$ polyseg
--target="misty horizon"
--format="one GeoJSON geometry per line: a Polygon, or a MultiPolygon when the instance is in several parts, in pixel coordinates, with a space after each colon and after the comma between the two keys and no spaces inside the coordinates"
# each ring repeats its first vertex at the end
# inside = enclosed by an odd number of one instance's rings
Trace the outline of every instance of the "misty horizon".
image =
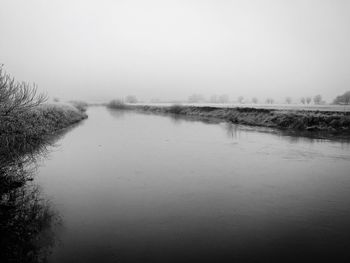
{"type": "Polygon", "coordinates": [[[0,263],[47,263],[214,262],[339,262],[348,257],[350,246],[350,1],[341,0],[51,0],[0,0],[0,263]]]}
{"type": "Polygon", "coordinates": [[[0,27],[2,34],[0,45],[0,63],[4,64],[4,69],[19,80],[37,83],[40,90],[48,93],[52,98],[93,100],[104,101],[133,94],[143,101],[154,99],[166,100],[186,100],[193,93],[202,94],[208,98],[214,94],[227,94],[233,102],[240,96],[250,99],[256,97],[262,101],[269,97],[282,102],[287,96],[297,100],[302,97],[321,94],[328,103],[350,88],[350,53],[348,47],[350,43],[350,3],[346,1],[241,1],[99,1],[95,0],[85,1],[32,1],[4,0],[0,12],[0,27]]]}

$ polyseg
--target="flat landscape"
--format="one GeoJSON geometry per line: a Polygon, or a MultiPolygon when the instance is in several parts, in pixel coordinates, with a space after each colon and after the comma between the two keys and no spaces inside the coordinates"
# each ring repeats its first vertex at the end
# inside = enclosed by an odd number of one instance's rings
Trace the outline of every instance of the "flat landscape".
{"type": "Polygon", "coordinates": [[[287,263],[350,262],[350,0],[51,0],[0,0],[0,263],[287,263]]]}

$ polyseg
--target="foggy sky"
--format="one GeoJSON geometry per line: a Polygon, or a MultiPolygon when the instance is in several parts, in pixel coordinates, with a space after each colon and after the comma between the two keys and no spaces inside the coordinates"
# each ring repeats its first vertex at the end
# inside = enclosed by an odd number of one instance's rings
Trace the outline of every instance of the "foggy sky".
{"type": "Polygon", "coordinates": [[[18,79],[36,83],[52,97],[104,100],[134,94],[143,99],[159,98],[164,99],[185,99],[192,93],[202,93],[206,95],[226,93],[233,99],[239,96],[282,99],[287,96],[298,97],[322,94],[327,101],[350,89],[350,0],[243,0],[237,1],[217,0],[79,0],[0,0],[0,61],[6,70],[18,79]]]}

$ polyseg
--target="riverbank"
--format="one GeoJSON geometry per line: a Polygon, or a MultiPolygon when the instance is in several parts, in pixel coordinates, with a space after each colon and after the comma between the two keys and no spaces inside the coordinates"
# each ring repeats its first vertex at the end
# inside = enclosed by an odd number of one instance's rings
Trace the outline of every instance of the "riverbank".
{"type": "Polygon", "coordinates": [[[194,117],[204,119],[211,119],[252,126],[258,126],[271,128],[275,128],[291,132],[302,132],[308,135],[317,134],[318,137],[323,137],[340,136],[350,138],[350,112],[319,111],[295,110],[284,110],[253,108],[245,108],[241,107],[233,108],[228,108],[204,106],[185,106],[177,105],[161,107],[163,106],[134,105],[126,105],[124,108],[131,110],[159,114],[173,114],[183,116],[194,117]]]}
{"type": "Polygon", "coordinates": [[[69,127],[87,118],[86,109],[80,102],[72,104],[42,104],[21,113],[1,115],[0,120],[0,239],[1,248],[0,257],[6,262],[41,262],[46,257],[57,242],[54,233],[61,223],[61,219],[56,211],[42,195],[38,186],[31,182],[36,171],[38,160],[45,156],[47,150],[47,146],[53,144],[69,127]]]}
{"type": "Polygon", "coordinates": [[[49,145],[67,128],[87,118],[87,114],[85,112],[86,108],[81,107],[77,108],[71,104],[43,104],[20,114],[12,114],[5,116],[1,116],[0,121],[0,197],[7,193],[24,185],[29,180],[31,180],[31,174],[30,169],[25,168],[25,165],[35,163],[36,156],[44,153],[47,145],[49,145]]]}
{"type": "Polygon", "coordinates": [[[59,131],[68,127],[87,118],[87,114],[85,113],[85,109],[80,108],[80,109],[70,104],[43,104],[20,114],[13,115],[1,116],[0,121],[0,159],[3,163],[5,159],[10,160],[19,156],[30,152],[37,147],[48,140],[48,138],[52,136],[59,131]]]}

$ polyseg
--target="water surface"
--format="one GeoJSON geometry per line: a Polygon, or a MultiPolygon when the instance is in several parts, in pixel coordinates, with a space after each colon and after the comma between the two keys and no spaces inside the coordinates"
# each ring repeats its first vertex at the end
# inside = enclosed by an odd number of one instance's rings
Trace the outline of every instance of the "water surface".
{"type": "Polygon", "coordinates": [[[45,195],[62,217],[62,227],[57,235],[60,242],[49,258],[49,262],[216,262],[279,260],[283,262],[290,260],[343,255],[349,251],[350,227],[350,144],[288,136],[225,123],[215,124],[128,112],[110,111],[100,106],[88,109],[89,118],[61,139],[41,168],[36,179],[45,195]]]}

